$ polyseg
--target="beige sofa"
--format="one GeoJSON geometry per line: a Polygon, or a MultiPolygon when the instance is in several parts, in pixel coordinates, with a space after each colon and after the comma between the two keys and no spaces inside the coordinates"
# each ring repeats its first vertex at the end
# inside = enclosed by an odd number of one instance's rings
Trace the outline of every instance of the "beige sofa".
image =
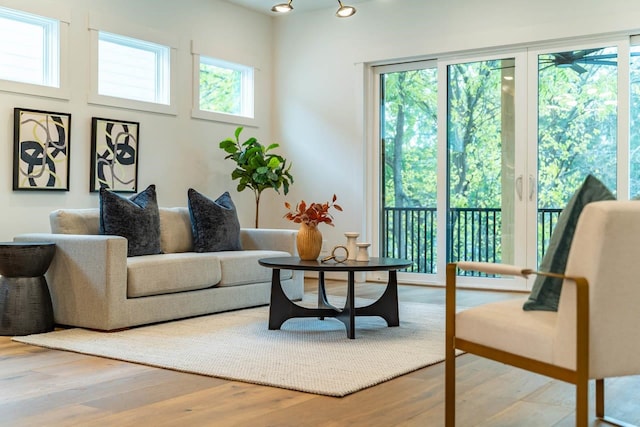
{"type": "MultiPolygon", "coordinates": [[[[242,251],[194,253],[188,208],[160,208],[162,254],[127,257],[127,240],[122,237],[99,234],[99,209],[64,209],[50,213],[51,233],[37,233],[18,235],[14,241],[51,241],[57,244],[55,256],[46,276],[51,293],[56,324],[103,330],[113,330],[139,325],[268,304],[272,271],[257,264],[260,258],[294,255],[296,231],[279,229],[241,229],[242,251]]],[[[282,286],[291,299],[301,299],[304,291],[303,272],[282,271],[282,286]]]]}

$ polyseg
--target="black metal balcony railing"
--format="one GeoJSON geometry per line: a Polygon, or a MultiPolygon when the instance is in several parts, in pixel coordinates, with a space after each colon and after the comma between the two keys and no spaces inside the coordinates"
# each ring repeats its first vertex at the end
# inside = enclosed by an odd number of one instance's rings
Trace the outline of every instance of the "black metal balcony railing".
{"type": "MultiPolygon", "coordinates": [[[[413,260],[413,265],[404,271],[420,273],[435,273],[437,264],[437,227],[436,208],[401,208],[385,207],[383,211],[383,230],[381,242],[381,256],[404,258],[413,260]]],[[[470,261],[502,262],[502,217],[500,208],[454,208],[449,210],[448,221],[448,245],[447,261],[465,260],[470,261]]],[[[538,209],[538,259],[542,259],[551,234],[562,209],[538,209]]]]}

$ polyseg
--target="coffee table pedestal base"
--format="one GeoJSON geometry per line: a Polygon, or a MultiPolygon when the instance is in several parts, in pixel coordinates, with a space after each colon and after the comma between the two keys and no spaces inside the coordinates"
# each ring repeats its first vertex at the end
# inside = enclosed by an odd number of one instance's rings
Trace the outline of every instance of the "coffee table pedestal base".
{"type": "Polygon", "coordinates": [[[317,308],[302,307],[289,299],[282,289],[280,278],[280,269],[273,269],[272,274],[271,297],[269,315],[269,330],[275,330],[280,329],[283,323],[290,318],[301,317],[318,317],[322,320],[326,317],[333,317],[342,322],[345,326],[348,338],[355,339],[355,316],[381,316],[386,322],[389,327],[399,326],[397,282],[397,274],[395,270],[389,271],[389,279],[385,290],[378,300],[367,306],[355,307],[355,274],[352,270],[348,272],[348,285],[347,296],[344,307],[340,308],[331,305],[327,299],[324,282],[324,271],[319,271],[318,294],[318,304],[317,308]]]}

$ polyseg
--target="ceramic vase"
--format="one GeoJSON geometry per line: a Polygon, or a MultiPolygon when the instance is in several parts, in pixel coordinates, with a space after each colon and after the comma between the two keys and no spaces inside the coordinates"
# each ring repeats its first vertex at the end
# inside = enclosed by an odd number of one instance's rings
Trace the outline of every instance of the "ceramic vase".
{"type": "Polygon", "coordinates": [[[355,260],[357,255],[357,248],[356,243],[358,236],[359,238],[359,233],[357,232],[346,232],[344,233],[347,239],[347,243],[346,246],[348,253],[347,259],[350,260],[355,260]]]}
{"type": "Polygon", "coordinates": [[[370,258],[369,257],[368,249],[370,245],[370,243],[357,243],[358,253],[357,251],[356,261],[363,262],[368,262],[370,258]]]}
{"type": "Polygon", "coordinates": [[[297,236],[296,242],[299,256],[301,260],[316,260],[321,252],[322,246],[322,235],[316,226],[311,226],[304,223],[301,223],[297,236]]]}

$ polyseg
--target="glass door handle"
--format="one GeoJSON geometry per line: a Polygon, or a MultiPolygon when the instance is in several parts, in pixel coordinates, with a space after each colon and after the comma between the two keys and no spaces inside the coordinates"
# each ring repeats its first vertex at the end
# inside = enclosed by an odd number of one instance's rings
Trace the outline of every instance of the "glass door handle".
{"type": "Polygon", "coordinates": [[[516,186],[516,190],[518,197],[519,200],[522,201],[523,180],[523,176],[521,175],[520,175],[516,178],[516,183],[515,181],[516,186]]]}
{"type": "Polygon", "coordinates": [[[529,201],[532,201],[533,199],[535,187],[535,184],[534,179],[532,175],[529,175],[529,201]]]}

